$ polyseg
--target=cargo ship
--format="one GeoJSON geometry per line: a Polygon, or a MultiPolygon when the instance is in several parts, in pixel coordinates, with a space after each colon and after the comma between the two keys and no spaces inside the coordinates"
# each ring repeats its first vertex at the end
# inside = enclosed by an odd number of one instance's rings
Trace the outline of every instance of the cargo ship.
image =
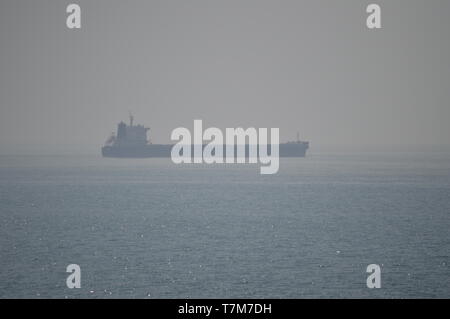
{"type": "MultiPolygon", "coordinates": [[[[154,144],[149,141],[147,134],[150,129],[141,125],[135,125],[133,122],[133,116],[130,115],[130,121],[128,125],[122,121],[117,125],[117,133],[112,133],[101,150],[103,157],[122,158],[158,158],[171,157],[171,151],[174,144],[154,144]]],[[[297,133],[297,139],[298,140],[279,144],[279,157],[304,157],[309,146],[309,142],[301,141],[299,140],[299,136],[297,133]]],[[[249,146],[246,145],[246,154],[248,154],[249,146]]],[[[270,151],[270,144],[269,146],[269,153],[270,151]]]]}

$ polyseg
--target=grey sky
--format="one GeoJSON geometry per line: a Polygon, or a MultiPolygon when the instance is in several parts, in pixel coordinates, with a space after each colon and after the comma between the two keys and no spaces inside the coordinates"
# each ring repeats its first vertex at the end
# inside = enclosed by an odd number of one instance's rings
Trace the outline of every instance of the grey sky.
{"type": "Polygon", "coordinates": [[[91,150],[98,150],[119,121],[126,118],[131,110],[137,122],[150,126],[153,142],[169,142],[170,132],[178,126],[192,127],[194,119],[202,119],[205,126],[230,127],[279,127],[282,142],[294,138],[297,131],[314,145],[449,144],[450,138],[450,1],[356,1],[244,0],[74,1],[82,7],[82,30],[68,30],[65,24],[68,1],[18,0],[0,2],[0,152],[14,149],[14,145],[31,149],[38,147],[60,149],[74,145],[91,150]],[[382,30],[372,31],[365,28],[366,6],[373,2],[382,5],[382,30]]]}

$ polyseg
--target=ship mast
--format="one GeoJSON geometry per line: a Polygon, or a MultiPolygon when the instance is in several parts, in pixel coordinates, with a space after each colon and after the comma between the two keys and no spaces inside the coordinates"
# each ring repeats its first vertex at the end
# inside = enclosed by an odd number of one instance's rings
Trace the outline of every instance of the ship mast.
{"type": "Polygon", "coordinates": [[[130,125],[132,128],[133,124],[133,119],[134,119],[132,114],[131,113],[130,111],[129,113],[130,125]]]}

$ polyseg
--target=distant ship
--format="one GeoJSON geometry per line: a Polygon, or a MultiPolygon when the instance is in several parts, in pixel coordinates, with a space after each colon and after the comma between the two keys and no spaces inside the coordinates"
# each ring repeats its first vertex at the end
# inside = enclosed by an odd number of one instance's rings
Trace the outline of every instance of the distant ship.
{"type": "MultiPolygon", "coordinates": [[[[114,133],[110,136],[101,150],[103,157],[122,158],[146,158],[171,157],[171,150],[174,144],[152,144],[147,137],[148,128],[141,125],[134,125],[133,120],[133,116],[130,115],[130,123],[128,125],[122,121],[117,125],[117,134],[114,133]]],[[[309,142],[300,141],[297,133],[297,141],[288,142],[279,144],[279,157],[304,157],[309,146],[309,142]]],[[[246,154],[248,154],[248,145],[246,145],[246,154]]]]}

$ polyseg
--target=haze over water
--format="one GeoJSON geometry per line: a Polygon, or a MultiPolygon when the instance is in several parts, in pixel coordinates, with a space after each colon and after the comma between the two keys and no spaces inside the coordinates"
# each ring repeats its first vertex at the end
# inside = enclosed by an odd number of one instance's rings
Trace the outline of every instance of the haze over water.
{"type": "Polygon", "coordinates": [[[0,297],[61,298],[87,297],[92,298],[232,298],[387,297],[450,297],[449,263],[450,239],[448,232],[450,225],[450,152],[368,152],[328,153],[311,151],[305,159],[281,159],[279,174],[261,177],[258,165],[173,165],[169,159],[105,159],[98,156],[0,156],[0,297]],[[366,266],[373,263],[382,266],[382,289],[366,288],[366,266]],[[72,263],[80,264],[82,273],[81,289],[67,289],[65,267],[72,263]]]}

